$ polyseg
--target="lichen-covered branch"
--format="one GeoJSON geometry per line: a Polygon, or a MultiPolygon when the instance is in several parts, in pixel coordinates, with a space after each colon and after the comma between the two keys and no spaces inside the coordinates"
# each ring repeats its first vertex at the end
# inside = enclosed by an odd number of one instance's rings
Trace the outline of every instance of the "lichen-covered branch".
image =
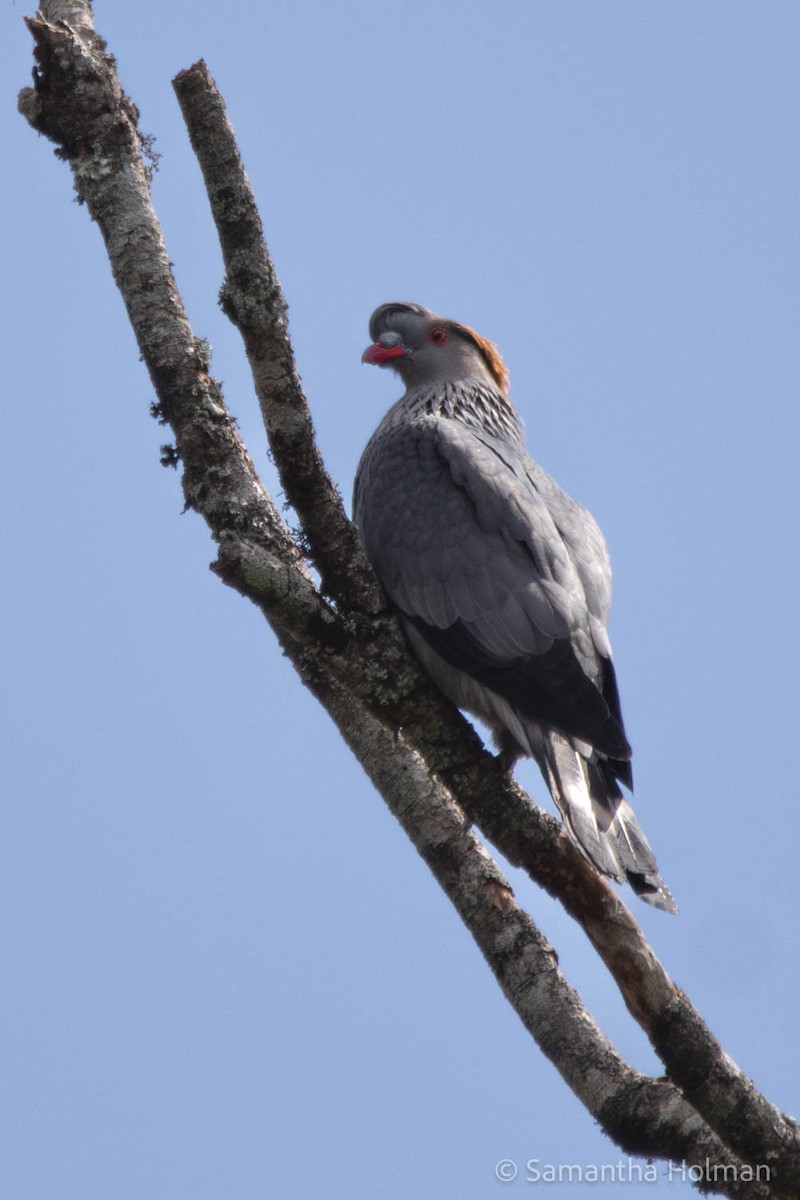
{"type": "Polygon", "coordinates": [[[484,750],[466,722],[423,677],[388,612],[314,443],[312,422],[300,387],[286,328],[285,305],[221,99],[202,64],[182,73],[176,85],[204,171],[226,261],[225,306],[243,334],[277,466],[323,580],[323,592],[315,587],[301,552],[255,472],[183,309],[151,202],[146,148],[136,126],[136,109],[121,89],[113,61],[93,28],[88,0],[49,0],[28,24],[34,37],[37,73],[19,108],[35,128],[53,140],[72,169],[76,190],[101,230],[114,274],[158,398],[158,415],[172,427],[187,503],[204,517],[219,548],[216,573],[262,609],[304,682],[320,700],[451,899],[526,1027],[610,1136],[631,1153],[737,1166],[737,1174],[714,1188],[731,1197],[800,1195],[800,1143],[796,1126],[769,1104],[731,1062],[653,954],[628,909],[577,852],[556,821],[534,807],[484,750]],[[671,1082],[647,1079],[621,1061],[559,972],[551,949],[528,916],[520,911],[505,880],[464,820],[464,812],[511,861],[523,867],[579,920],[619,984],[629,1009],[647,1031],[665,1063],[671,1082]],[[742,1163],[767,1163],[773,1172],[770,1186],[742,1180],[742,1163]]]}
{"type": "Polygon", "coordinates": [[[708,1191],[755,1200],[779,1195],[772,1187],[750,1176],[745,1163],[733,1156],[671,1082],[650,1079],[626,1065],[605,1037],[559,969],[555,951],[528,915],[517,906],[508,881],[465,823],[463,811],[416,750],[360,706],[353,693],[316,666],[304,677],[307,685],[326,707],[345,739],[459,913],[521,1021],[601,1127],[627,1154],[695,1163],[709,1163],[727,1167],[727,1178],[718,1177],[708,1191]]]}
{"type": "MultiPolygon", "coordinates": [[[[617,896],[575,852],[558,828],[545,846],[539,829],[531,829],[531,806],[522,794],[512,806],[504,787],[502,809],[498,811],[496,779],[487,805],[480,802],[484,790],[475,787],[474,774],[486,772],[483,762],[466,780],[450,759],[438,763],[438,743],[429,746],[431,723],[406,722],[402,726],[411,741],[453,786],[456,795],[472,797],[468,812],[511,861],[528,869],[535,880],[548,888],[582,924],[617,980],[632,1014],[642,1025],[671,1070],[686,1026],[705,1028],[687,998],[676,989],[642,935],[641,929],[617,896]]],[[[204,63],[199,63],[178,75],[175,85],[203,171],[228,271],[224,292],[231,300],[233,317],[242,332],[258,380],[258,369],[264,370],[264,358],[249,349],[259,335],[245,286],[257,269],[259,276],[274,281],[275,273],[268,256],[257,211],[223,103],[204,63]],[[256,266],[243,270],[244,260],[256,266]]],[[[329,482],[319,459],[308,456],[299,473],[292,446],[280,435],[274,437],[275,421],[267,402],[266,422],[275,459],[284,480],[292,480],[298,494],[324,495],[329,482]]],[[[715,1106],[723,1126],[734,1120],[743,1099],[751,1109],[757,1092],[732,1063],[727,1094],[731,1103],[715,1106]]],[[[721,1049],[706,1029],[704,1062],[708,1071],[725,1060],[721,1049]]],[[[292,402],[304,425],[304,437],[313,439],[313,431],[302,394],[292,402]]],[[[775,1126],[773,1111],[754,1137],[749,1126],[750,1144],[775,1126]]],[[[273,314],[260,312],[258,318],[272,328],[279,327],[273,314]]],[[[782,1123],[779,1141],[792,1137],[792,1124],[782,1123]]],[[[340,509],[330,517],[334,524],[343,518],[340,509]]],[[[269,289],[257,289],[259,299],[269,295],[269,289]]],[[[283,316],[283,303],[278,291],[278,312],[283,316]]]]}
{"type": "Polygon", "coordinates": [[[34,39],[38,72],[35,88],[22,91],[19,108],[35,128],[57,143],[59,155],[69,161],[78,198],[86,204],[105,241],[114,278],[123,297],[138,344],[158,398],[158,414],[173,427],[177,457],[183,462],[183,486],[187,505],[203,513],[216,539],[233,530],[305,571],[303,560],[257,475],[221,397],[219,385],[209,376],[206,345],[194,336],[171,270],[160,225],[151,206],[148,165],[137,126],[137,110],[122,90],[112,57],[106,53],[103,41],[92,31],[89,5],[52,1],[27,22],[34,39]],[[73,26],[66,24],[82,12],[84,20],[73,26]]]}
{"type": "Polygon", "coordinates": [[[383,596],[351,523],[346,518],[340,495],[325,468],[316,443],[311,414],[301,386],[288,331],[287,307],[278,277],[267,250],[261,219],[223,101],[203,61],[179,73],[173,82],[190,137],[202,171],[224,259],[226,275],[221,291],[221,306],[242,334],[264,422],[286,496],[298,514],[325,593],[350,606],[376,612],[385,606],[383,596]]]}

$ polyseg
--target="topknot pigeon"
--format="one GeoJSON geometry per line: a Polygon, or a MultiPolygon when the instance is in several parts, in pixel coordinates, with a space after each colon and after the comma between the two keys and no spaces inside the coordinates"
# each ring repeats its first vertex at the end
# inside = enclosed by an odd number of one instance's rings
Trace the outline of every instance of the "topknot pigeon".
{"type": "Polygon", "coordinates": [[[470,329],[411,303],[383,304],[371,316],[365,362],[396,369],[407,389],[380,423],[362,455],[355,482],[354,517],[369,558],[423,667],[452,701],[485,721],[509,769],[522,754],[535,758],[575,843],[600,872],[618,881],[627,880],[642,899],[670,913],[678,908],[659,875],[655,858],[619,785],[632,787],[631,750],[625,734],[606,625],[611,593],[611,568],[602,534],[592,516],[560,488],[525,452],[519,418],[507,397],[507,372],[495,346],[470,329]]]}

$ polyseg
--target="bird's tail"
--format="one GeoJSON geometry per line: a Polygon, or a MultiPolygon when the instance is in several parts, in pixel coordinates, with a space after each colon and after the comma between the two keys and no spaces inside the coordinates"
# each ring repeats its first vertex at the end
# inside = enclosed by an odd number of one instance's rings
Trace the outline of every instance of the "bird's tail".
{"type": "Polygon", "coordinates": [[[600,872],[620,882],[627,881],[641,899],[667,912],[677,913],[677,904],[660,877],[655,857],[645,836],[611,772],[603,769],[603,761],[593,754],[588,758],[579,753],[566,738],[555,732],[541,738],[535,755],[547,780],[550,791],[577,846],[600,872]]]}

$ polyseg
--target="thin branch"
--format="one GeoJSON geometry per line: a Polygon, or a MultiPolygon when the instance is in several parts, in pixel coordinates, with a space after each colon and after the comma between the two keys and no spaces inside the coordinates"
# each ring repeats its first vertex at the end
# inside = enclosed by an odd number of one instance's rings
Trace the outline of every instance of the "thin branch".
{"type": "MultiPolygon", "coordinates": [[[[467,769],[459,756],[454,764],[449,742],[442,762],[439,720],[414,720],[413,710],[397,714],[406,737],[464,801],[470,816],[510,861],[527,869],[533,879],[555,896],[582,925],[620,987],[629,1010],[645,1030],[673,1078],[680,1079],[702,1114],[713,1113],[716,1128],[752,1157],[753,1147],[776,1152],[792,1143],[800,1153],[797,1127],[762,1098],[745,1075],[730,1061],[685,996],[675,986],[649,946],[639,926],[621,900],[576,851],[555,822],[542,837],[545,814],[535,814],[522,790],[498,785],[496,774],[489,789],[485,788],[486,764],[472,755],[467,769]],[[685,1056],[685,1036],[692,1029],[695,1051],[688,1063],[685,1056]],[[727,1086],[717,1095],[712,1081],[724,1078],[727,1086]],[[702,1073],[694,1068],[697,1061],[704,1063],[702,1073]],[[740,1120],[744,1105],[749,1118],[740,1120]]],[[[232,299],[233,318],[242,332],[257,380],[260,373],[269,379],[276,370],[267,357],[253,352],[254,343],[264,350],[259,331],[262,323],[279,336],[285,328],[285,305],[276,287],[257,288],[258,306],[253,309],[246,285],[253,276],[276,281],[255,204],[222,99],[203,62],[179,74],[174,83],[204,175],[228,271],[224,292],[232,299]],[[278,309],[269,312],[271,299],[278,309]]],[[[267,391],[261,399],[274,457],[285,485],[300,494],[324,495],[331,484],[318,457],[305,460],[300,470],[291,443],[273,433],[277,423],[267,391]]],[[[298,385],[291,402],[301,416],[306,439],[314,438],[309,413],[298,385]]],[[[278,365],[292,358],[288,345],[279,353],[278,365]]],[[[369,638],[368,643],[384,654],[382,641],[369,638]]],[[[310,520],[317,521],[318,505],[310,505],[310,520]]],[[[344,515],[337,509],[331,519],[335,525],[344,515]]],[[[352,687],[362,682],[349,675],[352,687]]]]}
{"type": "MultiPolygon", "coordinates": [[[[302,393],[286,331],[285,304],[265,242],[261,222],[222,99],[203,61],[177,75],[174,84],[205,181],[228,273],[223,290],[251,361],[273,455],[286,491],[301,514],[309,542],[326,548],[314,556],[320,568],[327,553],[342,557],[333,567],[344,566],[342,583],[332,590],[343,603],[363,609],[363,577],[369,577],[371,611],[380,607],[372,596],[376,583],[313,442],[313,428],[306,400],[302,393]]],[[[560,834],[561,826],[543,814],[550,824],[545,845],[542,841],[541,821],[532,829],[530,801],[520,789],[514,789],[511,814],[507,787],[498,799],[496,773],[489,797],[470,806],[470,814],[509,860],[529,870],[537,883],[549,890],[582,925],[619,983],[631,1012],[647,1030],[677,993],[645,941],[640,928],[624,906],[560,834]],[[553,858],[553,837],[562,843],[562,853],[553,858]]],[[[468,779],[456,768],[450,743],[442,756],[439,736],[425,736],[435,725],[427,712],[418,723],[407,710],[397,716],[406,728],[420,727],[415,742],[435,768],[463,795],[475,794],[475,756],[471,757],[468,779]]],[[[378,652],[382,658],[387,648],[381,643],[378,652]]],[[[478,771],[485,771],[485,762],[478,761],[478,771]]]]}
{"type": "Polygon", "coordinates": [[[299,517],[314,560],[320,572],[323,591],[351,607],[376,612],[385,607],[384,598],[351,523],[347,520],[338,490],[328,474],[317,447],[311,414],[301,385],[288,332],[287,305],[265,241],[261,219],[223,102],[203,60],[178,74],[173,83],[206,186],[227,272],[220,294],[222,307],[242,335],[267,433],[286,496],[299,517]]]}

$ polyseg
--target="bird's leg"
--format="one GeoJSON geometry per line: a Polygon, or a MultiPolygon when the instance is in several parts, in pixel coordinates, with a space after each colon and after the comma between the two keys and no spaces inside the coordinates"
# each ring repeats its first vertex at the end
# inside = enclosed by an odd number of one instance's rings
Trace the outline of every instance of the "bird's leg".
{"type": "Polygon", "coordinates": [[[498,757],[503,771],[510,777],[518,760],[522,756],[523,752],[517,741],[507,729],[498,728],[493,731],[493,739],[498,749],[498,757]]]}

